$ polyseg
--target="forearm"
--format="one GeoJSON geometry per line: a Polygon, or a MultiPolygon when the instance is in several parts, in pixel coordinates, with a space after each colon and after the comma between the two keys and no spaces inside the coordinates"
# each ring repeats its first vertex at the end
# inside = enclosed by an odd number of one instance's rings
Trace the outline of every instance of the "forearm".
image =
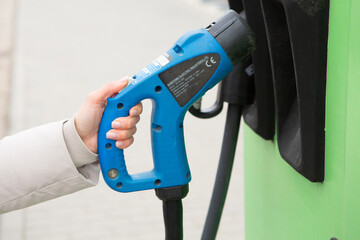
{"type": "Polygon", "coordinates": [[[29,206],[83,189],[92,186],[96,184],[98,180],[99,167],[97,161],[97,155],[89,152],[80,139],[74,129],[73,119],[64,123],[64,121],[45,125],[24,131],[14,135],[5,138],[0,141],[0,214],[29,206]]]}
{"type": "MultiPolygon", "coordinates": [[[[76,122],[73,118],[69,120],[45,125],[24,131],[9,137],[0,140],[0,213],[6,212],[26,207],[92,186],[97,183],[100,169],[96,152],[97,148],[98,129],[108,98],[117,93],[127,86],[127,77],[120,80],[108,83],[103,87],[89,94],[85,101],[76,114],[76,122]]],[[[139,115],[143,111],[140,103],[130,109],[129,116],[115,119],[111,130],[107,134],[108,139],[116,140],[116,147],[125,148],[132,144],[136,130],[136,124],[140,119],[139,115]]]]}

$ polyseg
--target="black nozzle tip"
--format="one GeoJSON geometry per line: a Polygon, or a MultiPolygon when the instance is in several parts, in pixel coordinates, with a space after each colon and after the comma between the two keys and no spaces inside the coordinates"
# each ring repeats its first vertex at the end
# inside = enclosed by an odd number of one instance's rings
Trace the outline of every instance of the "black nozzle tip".
{"type": "Polygon", "coordinates": [[[206,29],[218,42],[222,47],[229,57],[231,61],[234,65],[239,62],[251,53],[255,49],[255,45],[254,36],[244,17],[232,10],[230,10],[226,13],[215,22],[209,25],[206,29]]]}

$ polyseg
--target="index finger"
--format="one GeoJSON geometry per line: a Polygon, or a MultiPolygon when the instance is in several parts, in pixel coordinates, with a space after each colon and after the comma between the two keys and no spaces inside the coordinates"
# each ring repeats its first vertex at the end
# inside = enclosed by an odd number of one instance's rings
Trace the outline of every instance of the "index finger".
{"type": "Polygon", "coordinates": [[[142,108],[142,104],[141,102],[139,103],[130,109],[129,114],[129,115],[133,117],[138,116],[142,113],[143,107],[142,108]]]}
{"type": "Polygon", "coordinates": [[[105,100],[117,93],[126,87],[128,83],[128,78],[130,77],[124,77],[119,80],[110,82],[95,92],[98,98],[98,99],[105,100]]]}

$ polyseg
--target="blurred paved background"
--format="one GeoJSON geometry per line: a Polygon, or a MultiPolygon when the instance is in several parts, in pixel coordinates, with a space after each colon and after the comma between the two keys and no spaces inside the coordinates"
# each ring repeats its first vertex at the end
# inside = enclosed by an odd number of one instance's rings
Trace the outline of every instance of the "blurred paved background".
{"type": "Polygon", "coordinates": [[[0,0],[0,138],[6,134],[7,130],[7,126],[9,123],[9,111],[10,85],[13,50],[13,38],[15,14],[15,0],[0,0]]]}
{"type": "MultiPolygon", "coordinates": [[[[135,73],[168,49],[181,35],[190,30],[206,26],[221,15],[226,10],[224,2],[215,2],[196,0],[157,0],[153,1],[143,0],[124,1],[114,0],[18,0],[16,12],[14,65],[12,73],[10,121],[9,134],[34,126],[70,117],[75,113],[89,92],[112,80],[135,73]]],[[[0,240],[103,239],[164,239],[161,203],[152,191],[122,194],[110,190],[101,178],[98,186],[28,208],[0,216],[0,240]]],[[[213,119],[205,120],[197,119],[187,114],[184,124],[187,152],[193,179],[190,184],[189,196],[183,201],[184,209],[184,239],[200,239],[215,176],[221,143],[225,117],[225,110],[221,115],[213,119]]],[[[242,157],[242,144],[240,141],[238,149],[228,196],[217,239],[244,239],[242,157]]],[[[150,169],[152,165],[149,128],[150,102],[144,101],[144,112],[135,137],[135,144],[125,152],[129,171],[141,171],[150,169]]],[[[208,95],[214,96],[215,90],[208,95]]]]}

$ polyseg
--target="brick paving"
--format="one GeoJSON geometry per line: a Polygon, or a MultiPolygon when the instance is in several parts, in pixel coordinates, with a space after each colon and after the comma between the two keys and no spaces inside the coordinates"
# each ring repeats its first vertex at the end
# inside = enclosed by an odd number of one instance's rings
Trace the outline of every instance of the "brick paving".
{"type": "MultiPolygon", "coordinates": [[[[65,0],[61,1],[49,0],[18,0],[15,54],[15,65],[12,90],[13,100],[11,107],[11,131],[14,132],[48,122],[66,118],[72,115],[81,104],[88,92],[124,75],[132,75],[169,48],[181,35],[189,30],[203,27],[221,15],[224,9],[212,4],[198,1],[182,0],[178,1],[162,0],[155,1],[139,0],[134,1],[96,0],[65,0]]],[[[164,239],[161,204],[152,190],[136,193],[122,194],[112,191],[101,178],[98,186],[28,208],[3,215],[0,219],[0,239],[4,240],[111,239],[164,239]]],[[[183,201],[184,209],[184,239],[200,239],[201,231],[204,223],[216,171],[225,119],[225,110],[221,115],[213,119],[203,120],[197,119],[188,114],[184,122],[187,152],[193,178],[191,182],[189,196],[183,201]]],[[[238,148],[230,189],[217,239],[244,239],[242,156],[241,141],[238,148]]],[[[149,126],[151,101],[144,101],[144,110],[134,146],[126,151],[127,164],[130,171],[142,171],[152,168],[149,126]]],[[[214,89],[210,94],[209,102],[215,94],[214,89]]]]}

